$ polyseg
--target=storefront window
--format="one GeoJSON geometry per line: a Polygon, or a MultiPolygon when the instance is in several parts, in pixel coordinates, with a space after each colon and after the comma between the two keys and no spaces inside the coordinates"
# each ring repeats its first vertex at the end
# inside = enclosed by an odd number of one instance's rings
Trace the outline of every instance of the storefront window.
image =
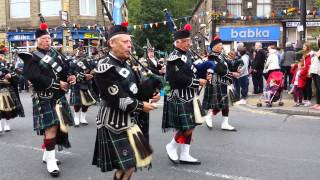
{"type": "Polygon", "coordinates": [[[227,6],[229,13],[235,17],[237,17],[241,16],[242,12],[242,0],[227,0],[227,6]]]}
{"type": "Polygon", "coordinates": [[[257,16],[259,17],[270,16],[271,14],[271,0],[257,0],[257,16]]]}
{"type": "Polygon", "coordinates": [[[13,18],[29,18],[30,16],[30,0],[11,0],[10,3],[10,17],[13,18]]]}
{"type": "Polygon", "coordinates": [[[62,9],[61,4],[61,0],[40,0],[40,10],[42,15],[45,16],[59,16],[59,13],[62,9]]]}
{"type": "Polygon", "coordinates": [[[97,11],[96,8],[96,0],[79,0],[80,11],[80,15],[85,16],[96,16],[97,13],[95,12],[97,11]]]}

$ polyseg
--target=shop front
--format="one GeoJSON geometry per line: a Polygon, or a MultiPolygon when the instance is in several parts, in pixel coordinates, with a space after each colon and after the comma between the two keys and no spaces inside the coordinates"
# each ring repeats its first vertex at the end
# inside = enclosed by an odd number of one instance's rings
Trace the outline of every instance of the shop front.
{"type": "Polygon", "coordinates": [[[260,42],[262,43],[264,48],[265,48],[270,45],[273,44],[278,46],[280,42],[281,36],[281,26],[279,25],[273,25],[271,26],[249,26],[233,27],[229,27],[225,26],[219,27],[219,34],[220,38],[224,41],[225,48],[227,52],[228,51],[236,48],[236,44],[239,42],[243,42],[248,49],[249,50],[251,50],[256,42],[260,42]]]}
{"type": "MultiPolygon", "coordinates": [[[[30,50],[35,48],[36,37],[35,36],[35,31],[31,31],[27,32],[8,32],[7,35],[8,40],[9,44],[9,50],[10,52],[15,51],[21,52],[24,51],[30,51],[30,50]]],[[[54,47],[58,47],[62,46],[63,36],[63,32],[61,31],[50,31],[52,35],[53,41],[53,45],[54,47]]]]}
{"type": "Polygon", "coordinates": [[[97,46],[101,43],[102,39],[98,31],[94,30],[75,30],[71,31],[73,42],[78,45],[81,40],[81,43],[80,43],[85,49],[86,53],[90,56],[96,47],[97,46]]]}
{"type": "MultiPolygon", "coordinates": [[[[292,21],[288,21],[284,22],[284,25],[286,29],[286,42],[290,42],[294,44],[298,41],[300,40],[300,32],[299,32],[297,27],[300,25],[300,21],[298,20],[294,20],[292,21]]],[[[320,20],[316,20],[307,20],[306,25],[307,26],[306,31],[306,41],[312,42],[316,42],[315,32],[320,26],[320,20]]]]}

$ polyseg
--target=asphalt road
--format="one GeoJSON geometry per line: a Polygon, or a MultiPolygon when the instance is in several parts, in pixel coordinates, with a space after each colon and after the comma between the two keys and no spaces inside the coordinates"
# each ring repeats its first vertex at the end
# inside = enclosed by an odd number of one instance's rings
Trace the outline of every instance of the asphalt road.
{"type": "MultiPolygon", "coordinates": [[[[191,150],[191,154],[202,161],[202,165],[198,166],[182,165],[174,165],[168,160],[165,150],[165,146],[171,139],[173,132],[162,133],[161,126],[162,107],[151,114],[150,125],[150,137],[154,152],[152,169],[135,173],[132,180],[192,180],[196,179],[207,180],[211,179],[252,180],[285,180],[299,180],[303,179],[312,180],[320,180],[320,140],[320,117],[313,117],[291,116],[274,114],[267,112],[261,112],[241,107],[233,107],[230,114],[230,123],[237,128],[238,132],[226,132],[219,129],[221,118],[220,114],[215,120],[213,130],[209,131],[204,125],[197,127],[194,133],[191,150]]],[[[41,149],[42,137],[36,135],[32,128],[32,110],[30,94],[21,93],[26,114],[26,118],[18,118],[11,121],[12,132],[0,134],[0,180],[28,180],[33,179],[46,180],[52,179],[46,171],[46,167],[41,161],[42,153],[41,149]]],[[[72,128],[70,134],[71,148],[57,154],[58,159],[63,163],[60,167],[62,173],[59,179],[66,180],[111,180],[113,173],[101,173],[99,169],[91,165],[93,151],[96,132],[95,119],[98,107],[91,107],[87,118],[90,124],[86,127],[72,128]]]]}

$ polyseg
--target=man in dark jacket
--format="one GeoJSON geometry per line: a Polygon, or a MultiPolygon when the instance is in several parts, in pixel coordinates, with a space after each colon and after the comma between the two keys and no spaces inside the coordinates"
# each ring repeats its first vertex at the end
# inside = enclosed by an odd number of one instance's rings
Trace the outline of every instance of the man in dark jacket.
{"type": "Polygon", "coordinates": [[[292,80],[292,74],[290,73],[291,65],[295,63],[296,54],[294,50],[291,42],[287,42],[286,45],[285,51],[283,57],[283,59],[281,61],[281,69],[285,76],[284,81],[284,89],[287,89],[290,84],[292,80]]]}
{"type": "Polygon", "coordinates": [[[258,94],[263,92],[263,71],[266,58],[267,60],[266,53],[262,48],[262,44],[259,42],[258,41],[255,45],[255,53],[252,64],[252,78],[254,89],[254,94],[258,94]]]}

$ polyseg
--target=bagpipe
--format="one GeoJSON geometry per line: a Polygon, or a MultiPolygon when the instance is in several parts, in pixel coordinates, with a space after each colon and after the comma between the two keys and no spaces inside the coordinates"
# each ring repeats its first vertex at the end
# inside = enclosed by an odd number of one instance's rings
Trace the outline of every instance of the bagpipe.
{"type": "Polygon", "coordinates": [[[157,75],[153,73],[144,65],[132,54],[130,54],[131,56],[130,62],[133,69],[136,72],[140,79],[139,85],[138,86],[139,90],[137,96],[138,99],[144,101],[149,101],[155,94],[159,93],[161,88],[164,86],[165,82],[164,78],[161,76],[157,75]]]}

